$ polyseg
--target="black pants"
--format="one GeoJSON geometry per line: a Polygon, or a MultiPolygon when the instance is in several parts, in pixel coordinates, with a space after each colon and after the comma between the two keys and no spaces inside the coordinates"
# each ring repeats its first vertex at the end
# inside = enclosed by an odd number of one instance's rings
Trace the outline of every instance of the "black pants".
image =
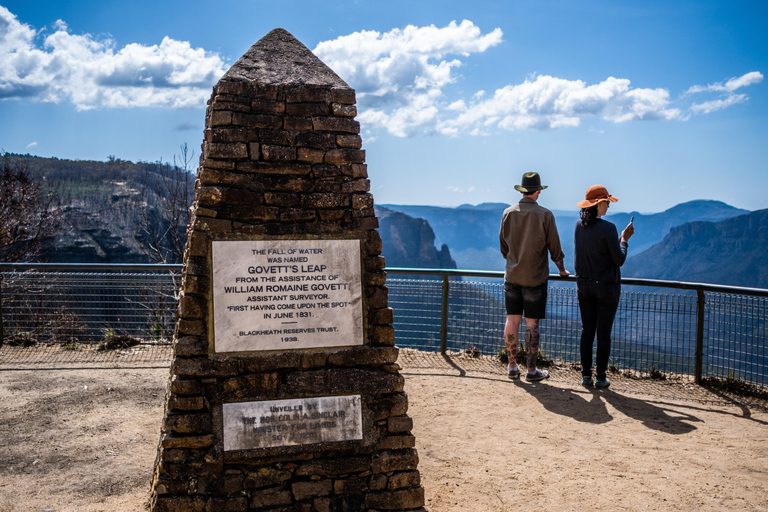
{"type": "Polygon", "coordinates": [[[582,375],[586,377],[591,376],[592,362],[592,350],[595,334],[597,334],[596,377],[603,380],[606,376],[606,372],[610,355],[612,328],[619,301],[621,288],[620,283],[610,283],[584,279],[578,279],[577,284],[577,292],[582,322],[582,330],[580,344],[582,375]]]}

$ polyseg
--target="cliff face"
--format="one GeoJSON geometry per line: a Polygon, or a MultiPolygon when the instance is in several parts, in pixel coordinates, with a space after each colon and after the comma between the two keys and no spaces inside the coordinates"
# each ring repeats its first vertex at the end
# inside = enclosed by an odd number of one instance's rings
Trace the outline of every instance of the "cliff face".
{"type": "Polygon", "coordinates": [[[447,245],[443,244],[439,252],[435,246],[435,235],[427,220],[412,217],[403,213],[390,210],[385,208],[377,207],[376,212],[380,224],[379,231],[383,244],[383,254],[388,267],[435,268],[457,268],[456,262],[452,259],[447,245]]]}
{"type": "MultiPolygon", "coordinates": [[[[152,163],[137,163],[115,160],[105,162],[64,160],[29,156],[14,156],[17,164],[28,170],[30,176],[58,189],[60,198],[62,229],[56,237],[47,241],[37,261],[57,263],[149,263],[155,260],[149,256],[151,243],[147,236],[148,231],[159,233],[172,231],[168,211],[173,208],[168,196],[168,190],[183,190],[185,186],[191,191],[193,176],[166,164],[152,163]]],[[[186,230],[185,207],[177,217],[184,220],[177,229],[186,230]]]]}
{"type": "Polygon", "coordinates": [[[691,222],[672,228],[669,233],[661,242],[644,252],[628,259],[622,271],[623,276],[706,283],[763,288],[768,288],[768,265],[764,264],[768,248],[768,210],[760,210],[719,222],[691,222]]]}

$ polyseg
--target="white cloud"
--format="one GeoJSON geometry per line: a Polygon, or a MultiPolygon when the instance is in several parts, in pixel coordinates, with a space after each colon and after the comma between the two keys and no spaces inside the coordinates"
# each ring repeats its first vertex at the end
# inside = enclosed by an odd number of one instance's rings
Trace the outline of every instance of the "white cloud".
{"type": "Polygon", "coordinates": [[[454,22],[443,28],[410,26],[386,32],[362,31],[318,44],[313,51],[357,91],[359,119],[365,128],[371,131],[384,130],[395,136],[409,136],[418,133],[438,133],[449,136],[465,134],[484,135],[500,130],[544,130],[579,126],[585,118],[594,117],[616,123],[640,120],[688,120],[692,114],[707,114],[747,99],[732,92],[739,88],[760,82],[764,76],[758,72],[752,72],[720,84],[692,87],[683,97],[695,92],[722,91],[732,96],[698,105],[672,98],[665,88],[633,88],[629,79],[612,77],[595,84],[549,76],[532,76],[520,84],[510,84],[490,94],[480,89],[468,99],[447,97],[444,88],[454,82],[465,58],[493,47],[502,41],[502,31],[497,28],[485,35],[469,20],[454,22]]]}
{"type": "Polygon", "coordinates": [[[729,107],[729,106],[747,101],[748,97],[744,94],[736,94],[737,89],[759,83],[763,80],[763,75],[759,72],[751,72],[738,77],[731,78],[724,83],[717,83],[704,86],[693,86],[687,90],[685,94],[689,95],[705,93],[720,93],[720,97],[716,99],[707,101],[700,103],[693,103],[690,107],[691,112],[698,114],[706,114],[729,107]]]}
{"type": "Polygon", "coordinates": [[[224,61],[216,54],[192,48],[189,42],[174,40],[165,36],[159,45],[145,46],[138,44],[130,44],[116,51],[113,40],[95,38],[89,34],[79,35],[70,34],[65,23],[58,20],[52,33],[44,37],[40,45],[37,41],[41,35],[28,25],[22,23],[6,8],[0,5],[0,98],[29,98],[37,101],[52,102],[70,101],[80,110],[99,108],[144,107],[182,108],[203,106],[210,95],[210,88],[226,70],[224,61]]]}
{"type": "Polygon", "coordinates": [[[442,89],[457,79],[454,72],[463,63],[458,59],[448,59],[449,55],[467,57],[501,43],[502,31],[498,28],[484,35],[471,21],[465,20],[458,24],[454,21],[444,28],[408,26],[404,29],[394,29],[388,32],[362,31],[318,44],[313,51],[356,90],[360,112],[359,120],[366,125],[382,127],[396,136],[408,136],[420,129],[429,132],[441,124],[440,111],[444,108],[457,108],[461,104],[446,105],[442,89]]]}
{"type": "Polygon", "coordinates": [[[35,141],[30,143],[25,147],[29,148],[32,148],[37,146],[39,144],[35,141]]]}

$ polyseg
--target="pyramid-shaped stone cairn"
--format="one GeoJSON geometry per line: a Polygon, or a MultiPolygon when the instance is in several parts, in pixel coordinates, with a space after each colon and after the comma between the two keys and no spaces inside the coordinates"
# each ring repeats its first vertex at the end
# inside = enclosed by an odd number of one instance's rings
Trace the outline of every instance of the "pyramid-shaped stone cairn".
{"type": "Polygon", "coordinates": [[[425,510],[412,425],[395,346],[392,309],[388,307],[382,248],[356,115],[355,92],[287,31],[276,28],[253,46],[216,84],[206,114],[205,136],[188,233],[169,386],[149,505],[154,512],[275,511],[329,512],[425,510]]]}

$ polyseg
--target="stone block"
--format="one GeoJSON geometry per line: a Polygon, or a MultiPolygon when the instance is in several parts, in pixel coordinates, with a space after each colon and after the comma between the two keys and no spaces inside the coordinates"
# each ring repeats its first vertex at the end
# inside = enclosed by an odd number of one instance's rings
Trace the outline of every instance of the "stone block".
{"type": "Polygon", "coordinates": [[[352,197],[352,208],[358,210],[364,209],[373,208],[374,202],[373,196],[368,193],[363,194],[354,194],[352,197]]]}
{"type": "Polygon", "coordinates": [[[329,104],[325,103],[288,103],[286,106],[286,114],[290,116],[303,117],[307,117],[328,116],[331,112],[331,108],[329,104]]]}
{"type": "Polygon", "coordinates": [[[278,193],[268,192],[264,194],[264,203],[269,206],[286,207],[294,207],[299,206],[300,202],[299,197],[294,193],[278,193]]]}
{"type": "Polygon", "coordinates": [[[298,351],[287,351],[275,353],[254,355],[237,359],[240,374],[271,372],[281,369],[295,369],[300,367],[301,361],[301,353],[298,351]]]}
{"type": "MultiPolygon", "coordinates": [[[[372,257],[370,256],[365,258],[364,263],[366,271],[372,271],[381,270],[385,268],[385,258],[377,256],[372,257]]],[[[385,307],[386,305],[378,306],[379,307],[385,307]]]]}
{"type": "Polygon", "coordinates": [[[312,170],[311,164],[296,162],[267,162],[245,161],[237,163],[237,170],[242,172],[264,174],[268,175],[272,174],[279,175],[308,175],[312,170]]]}
{"type": "Polygon", "coordinates": [[[258,114],[232,113],[232,125],[258,129],[279,129],[283,127],[283,119],[281,116],[273,115],[258,114]]]}
{"type": "Polygon", "coordinates": [[[323,149],[327,150],[336,148],[336,141],[338,136],[331,133],[306,132],[296,134],[296,145],[300,147],[306,147],[318,149],[323,149]]]}
{"type": "Polygon", "coordinates": [[[287,103],[318,102],[329,103],[332,101],[332,94],[330,90],[324,87],[320,88],[310,88],[302,87],[300,88],[295,88],[286,92],[285,99],[287,103]]]}
{"type": "Polygon", "coordinates": [[[359,456],[334,459],[318,459],[300,464],[294,471],[294,475],[298,477],[337,477],[347,474],[355,474],[370,471],[371,467],[370,458],[359,456]]]}
{"type": "Polygon", "coordinates": [[[188,237],[187,244],[187,248],[190,256],[200,256],[202,257],[207,256],[209,248],[208,245],[208,237],[200,233],[193,233],[188,237]]]}
{"type": "Polygon", "coordinates": [[[209,435],[195,436],[173,437],[167,437],[162,440],[162,447],[168,449],[200,449],[207,448],[213,445],[215,441],[213,434],[207,434],[209,435]]]}
{"type": "Polygon", "coordinates": [[[297,395],[327,394],[380,393],[384,390],[399,392],[403,390],[404,379],[401,375],[366,369],[355,369],[345,368],[327,369],[298,372],[287,375],[285,385],[297,395]]]}
{"type": "Polygon", "coordinates": [[[239,127],[226,127],[210,128],[205,130],[205,138],[208,142],[217,143],[245,143],[258,140],[258,135],[255,130],[239,127]]]}
{"type": "Polygon", "coordinates": [[[399,349],[395,347],[381,347],[361,346],[338,350],[328,356],[327,362],[331,365],[336,366],[354,366],[392,364],[397,360],[399,349]]]}
{"type": "Polygon", "coordinates": [[[333,481],[334,494],[338,495],[351,494],[361,494],[368,490],[368,479],[366,478],[354,477],[356,478],[347,478],[333,481]]]}
{"type": "Polygon", "coordinates": [[[420,487],[416,488],[377,493],[369,493],[366,497],[366,507],[384,510],[405,510],[418,508],[424,506],[424,489],[420,487]]]}
{"type": "Polygon", "coordinates": [[[245,204],[234,206],[228,209],[233,221],[237,221],[245,223],[249,223],[259,221],[272,221],[277,219],[279,214],[279,208],[270,206],[258,205],[250,205],[245,204]]]}
{"type": "Polygon", "coordinates": [[[238,365],[236,361],[225,359],[221,360],[217,360],[206,358],[189,358],[175,357],[172,363],[172,372],[177,375],[191,377],[230,377],[238,374],[238,365]]]}
{"type": "Polygon", "coordinates": [[[359,231],[366,231],[376,229],[379,227],[379,223],[377,217],[365,217],[355,219],[351,228],[352,230],[359,231]]]}
{"type": "Polygon", "coordinates": [[[280,221],[285,222],[313,222],[316,218],[316,214],[313,210],[295,209],[290,209],[292,210],[281,211],[279,218],[280,221]]]}
{"type": "Polygon", "coordinates": [[[180,336],[203,336],[207,334],[206,324],[204,320],[195,320],[179,319],[177,324],[178,330],[180,336]]]}
{"type": "Polygon", "coordinates": [[[356,134],[360,133],[360,123],[351,118],[335,117],[318,117],[312,119],[313,129],[317,131],[339,132],[356,134]]]}
{"type": "Polygon", "coordinates": [[[180,481],[163,479],[158,479],[155,488],[158,495],[173,494],[186,494],[188,486],[188,482],[184,481],[180,481]]]}
{"type": "Polygon", "coordinates": [[[255,99],[251,101],[251,112],[258,114],[272,114],[279,115],[285,113],[285,103],[278,101],[272,101],[264,99],[255,99]]]}
{"type": "Polygon", "coordinates": [[[262,144],[261,149],[264,161],[272,162],[276,161],[281,162],[293,161],[297,159],[297,148],[289,146],[279,146],[262,144]]]}
{"type": "Polygon", "coordinates": [[[212,425],[210,414],[168,414],[165,419],[164,427],[174,432],[181,434],[207,434],[211,433],[212,425]]]}
{"type": "Polygon", "coordinates": [[[197,216],[193,224],[193,229],[213,233],[226,233],[231,231],[232,227],[231,221],[224,219],[210,218],[197,216]]]}
{"type": "Polygon", "coordinates": [[[388,480],[388,476],[381,474],[374,474],[369,477],[369,489],[375,491],[380,491],[386,489],[386,485],[388,480]]]}
{"type": "Polygon", "coordinates": [[[386,307],[388,308],[373,309],[369,315],[369,322],[373,325],[381,325],[392,324],[394,321],[394,312],[392,307],[386,307]]]}
{"type": "Polygon", "coordinates": [[[327,151],[324,159],[325,163],[336,165],[349,164],[361,164],[365,162],[365,150],[359,149],[335,149],[327,151]]]}
{"type": "Polygon", "coordinates": [[[417,487],[421,485],[420,475],[418,471],[408,471],[396,473],[389,477],[387,484],[387,489],[397,489],[409,487],[417,487]]]}
{"type": "Polygon", "coordinates": [[[247,145],[243,143],[207,143],[207,158],[235,159],[248,157],[247,145]]]}
{"type": "Polygon", "coordinates": [[[275,488],[269,488],[253,491],[250,506],[255,509],[259,509],[291,504],[293,500],[291,491],[283,487],[279,487],[275,488]]]}
{"type": "Polygon", "coordinates": [[[299,147],[297,153],[297,157],[298,161],[303,162],[307,162],[313,164],[318,164],[323,162],[325,154],[325,151],[318,149],[299,147]]]}
{"type": "Polygon", "coordinates": [[[282,146],[295,146],[296,144],[297,135],[295,132],[284,130],[259,130],[259,141],[264,144],[282,146]]]}
{"type": "Polygon", "coordinates": [[[306,194],[301,197],[301,205],[306,208],[333,208],[346,207],[349,203],[349,196],[344,194],[324,193],[315,193],[313,194],[306,194]]]}
{"type": "Polygon", "coordinates": [[[186,275],[184,282],[184,293],[188,294],[207,295],[210,288],[210,279],[206,276],[202,276],[186,275]]]}
{"type": "Polygon", "coordinates": [[[228,497],[226,498],[211,498],[207,501],[205,512],[248,512],[248,505],[246,497],[228,497]]]}
{"type": "Polygon", "coordinates": [[[243,485],[245,489],[257,489],[276,485],[287,481],[291,479],[291,474],[289,471],[273,468],[259,468],[258,470],[248,473],[245,478],[243,485]]]}
{"type": "Polygon", "coordinates": [[[377,309],[387,307],[388,291],[386,287],[381,286],[379,287],[371,286],[366,288],[366,297],[369,307],[377,309]]]}
{"type": "Polygon", "coordinates": [[[369,405],[375,421],[384,420],[391,416],[398,416],[406,414],[408,409],[408,403],[407,396],[403,393],[394,393],[381,398],[369,405]]]}
{"type": "Polygon", "coordinates": [[[339,147],[353,149],[358,149],[362,148],[362,139],[360,135],[355,135],[343,134],[336,136],[336,143],[339,147]]]}
{"type": "Polygon", "coordinates": [[[333,103],[331,109],[331,113],[335,116],[347,117],[354,118],[357,114],[357,110],[355,105],[351,105],[338,103],[333,103]]]}
{"type": "MultiPolygon", "coordinates": [[[[176,375],[171,378],[170,388],[171,392],[178,395],[199,395],[202,391],[202,387],[199,382],[200,381],[189,379],[183,379],[176,375]]],[[[189,339],[188,337],[183,339],[189,339]]]]}
{"type": "Polygon", "coordinates": [[[171,396],[168,400],[168,410],[185,411],[198,411],[208,408],[205,400],[202,396],[188,397],[177,397],[171,396]]]}
{"type": "Polygon", "coordinates": [[[284,129],[292,131],[300,132],[313,130],[313,124],[312,120],[308,118],[298,117],[284,117],[284,129]]]}
{"type": "Polygon", "coordinates": [[[200,497],[159,496],[151,509],[155,512],[206,512],[205,509],[206,504],[204,499],[200,497]]]}
{"type": "Polygon", "coordinates": [[[406,433],[411,432],[413,426],[413,422],[412,418],[405,416],[392,417],[388,418],[387,428],[388,432],[393,433],[406,433]]]}
{"type": "Polygon", "coordinates": [[[250,142],[248,145],[248,151],[250,160],[259,160],[263,157],[260,148],[260,144],[256,142],[250,142]]]}
{"type": "Polygon", "coordinates": [[[225,111],[212,111],[210,115],[209,122],[210,127],[224,126],[231,125],[233,113],[225,111]]]}
{"type": "Polygon", "coordinates": [[[333,491],[333,482],[328,479],[324,479],[326,480],[297,482],[292,484],[292,491],[296,500],[306,500],[318,497],[329,496],[333,491]]]}
{"type": "MultiPolygon", "coordinates": [[[[349,181],[343,183],[341,188],[342,192],[348,193],[361,192],[368,192],[370,189],[370,180],[366,179],[357,179],[349,181]]],[[[373,207],[373,200],[371,199],[370,206],[365,207],[373,207]]]]}
{"type": "Polygon", "coordinates": [[[181,292],[179,300],[179,314],[181,318],[190,319],[204,319],[207,312],[207,302],[203,297],[188,295],[181,292]]]}
{"type": "Polygon", "coordinates": [[[388,473],[394,471],[416,470],[418,462],[418,455],[415,449],[407,449],[403,450],[385,451],[374,454],[373,458],[372,467],[374,473],[388,473]]]}
{"type": "Polygon", "coordinates": [[[393,326],[389,325],[377,325],[371,327],[371,343],[374,345],[391,346],[395,346],[395,331],[393,326]]]}
{"type": "Polygon", "coordinates": [[[376,446],[377,450],[398,450],[410,448],[415,448],[415,437],[411,435],[398,435],[396,436],[387,436],[380,439],[376,446]]]}
{"type": "Polygon", "coordinates": [[[384,286],[386,283],[386,273],[382,271],[372,273],[365,273],[365,284],[372,286],[384,286]]]}
{"type": "Polygon", "coordinates": [[[336,103],[350,104],[351,105],[356,103],[355,93],[355,89],[344,89],[336,88],[331,90],[331,97],[333,102],[336,103]]]}
{"type": "Polygon", "coordinates": [[[206,275],[210,273],[210,266],[207,257],[203,256],[190,256],[185,260],[186,269],[186,273],[194,275],[206,275]]]}
{"type": "Polygon", "coordinates": [[[317,212],[320,220],[324,222],[338,222],[343,218],[345,214],[345,210],[320,210],[317,212]]]}
{"type": "MultiPolygon", "coordinates": [[[[341,171],[339,166],[322,164],[316,164],[312,166],[313,174],[315,178],[331,178],[340,176],[341,171]]],[[[318,180],[315,184],[316,188],[324,184],[318,180]]]]}

